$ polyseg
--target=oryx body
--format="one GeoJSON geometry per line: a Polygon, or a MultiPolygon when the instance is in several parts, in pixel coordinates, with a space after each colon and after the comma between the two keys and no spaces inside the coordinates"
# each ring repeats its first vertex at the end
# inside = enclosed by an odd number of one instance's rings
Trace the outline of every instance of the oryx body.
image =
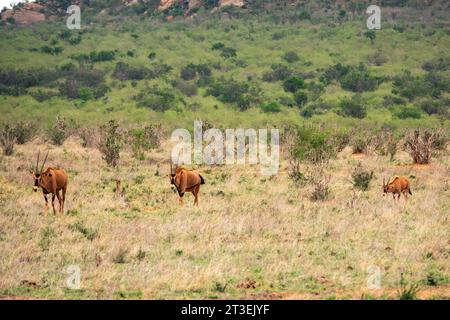
{"type": "Polygon", "coordinates": [[[52,206],[54,214],[56,214],[54,203],[55,197],[57,197],[59,204],[59,213],[62,215],[64,212],[65,197],[67,189],[68,182],[68,178],[67,174],[63,169],[48,167],[43,171],[44,166],[47,159],[48,151],[45,159],[39,171],[38,172],[39,156],[39,152],[38,155],[35,171],[31,171],[34,179],[34,185],[33,189],[35,192],[41,187],[45,201],[44,213],[47,215],[48,209],[48,201],[47,197],[50,193],[52,196],[52,206]]]}
{"type": "Polygon", "coordinates": [[[183,202],[183,197],[186,192],[191,192],[194,196],[194,205],[198,206],[198,196],[200,188],[200,185],[205,184],[205,180],[197,171],[193,170],[188,170],[184,168],[180,167],[176,167],[175,171],[173,171],[172,164],[171,162],[171,173],[170,177],[171,181],[171,185],[175,186],[179,196],[179,203],[182,204],[183,202]]]}
{"type": "Polygon", "coordinates": [[[397,200],[399,200],[402,193],[404,195],[405,199],[406,202],[407,200],[408,194],[412,195],[412,193],[410,189],[410,184],[407,178],[403,177],[395,176],[389,182],[385,184],[385,179],[383,179],[383,190],[384,194],[391,193],[393,194],[393,199],[397,194],[397,200]]]}

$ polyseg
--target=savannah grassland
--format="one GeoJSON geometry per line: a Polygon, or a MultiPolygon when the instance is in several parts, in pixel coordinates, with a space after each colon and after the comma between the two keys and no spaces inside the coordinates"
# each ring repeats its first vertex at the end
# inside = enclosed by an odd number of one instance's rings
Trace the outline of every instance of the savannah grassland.
{"type": "Polygon", "coordinates": [[[201,189],[200,208],[194,207],[192,195],[185,197],[185,205],[180,207],[165,175],[169,172],[166,145],[151,153],[147,161],[138,161],[125,151],[122,156],[122,164],[118,170],[106,167],[98,150],[81,148],[76,138],[71,138],[61,147],[55,147],[38,141],[18,147],[15,156],[2,158],[0,170],[1,236],[1,294],[50,298],[317,298],[322,299],[345,298],[398,298],[402,272],[408,287],[418,283],[421,289],[415,298],[449,298],[449,189],[448,180],[449,156],[441,156],[428,166],[411,166],[407,153],[400,153],[395,163],[382,156],[355,156],[347,148],[329,165],[331,197],[328,201],[310,201],[311,187],[294,187],[286,172],[287,163],[283,160],[279,174],[270,178],[261,175],[258,167],[244,166],[199,167],[207,182],[201,189]],[[32,180],[26,169],[37,147],[50,149],[49,164],[66,167],[70,177],[65,216],[44,215],[42,194],[31,192],[32,180]],[[413,195],[407,204],[382,196],[381,187],[382,176],[405,175],[411,179],[413,195]],[[350,182],[349,170],[360,161],[376,175],[367,192],[355,191],[350,182]],[[77,265],[82,269],[81,290],[66,290],[66,270],[69,265],[77,265]],[[367,290],[368,270],[369,266],[379,266],[381,273],[381,290],[367,290]],[[125,189],[125,198],[116,197],[114,178],[121,176],[125,189]]]}
{"type": "Polygon", "coordinates": [[[170,144],[166,136],[161,146],[146,153],[143,159],[134,158],[128,146],[121,151],[120,166],[109,168],[96,148],[83,148],[75,131],[61,146],[53,145],[45,135],[57,115],[73,120],[81,127],[97,126],[115,118],[124,127],[141,126],[148,123],[162,123],[166,133],[179,127],[191,130],[194,120],[201,119],[216,127],[229,128],[261,128],[308,124],[319,124],[341,129],[389,127],[399,131],[415,128],[443,128],[448,134],[449,118],[421,113],[419,118],[400,118],[394,115],[402,107],[416,107],[421,99],[405,100],[405,105],[385,105],[384,97],[392,95],[392,78],[407,69],[415,75],[424,75],[423,63],[440,58],[449,59],[449,29],[415,22],[405,23],[403,33],[395,30],[392,21],[376,33],[373,43],[362,34],[366,31],[364,18],[330,24],[302,22],[279,24],[263,19],[246,19],[191,21],[176,18],[173,23],[133,19],[120,22],[99,17],[100,22],[88,25],[80,43],[72,46],[56,36],[65,26],[61,23],[2,29],[0,37],[0,69],[54,68],[72,62],[71,54],[118,49],[115,60],[95,63],[94,68],[102,71],[111,90],[99,99],[68,99],[57,95],[39,102],[29,92],[16,96],[0,95],[1,122],[35,121],[40,129],[36,138],[22,145],[16,145],[13,156],[0,155],[0,295],[42,298],[91,298],[180,299],[265,298],[346,299],[398,298],[417,285],[419,290],[412,298],[450,298],[449,149],[435,153],[430,165],[414,166],[407,152],[399,151],[392,160],[376,153],[355,156],[349,146],[325,167],[330,179],[330,198],[324,201],[311,201],[312,186],[296,186],[288,176],[289,154],[283,149],[279,173],[271,178],[261,175],[258,166],[199,166],[207,184],[201,187],[199,208],[194,208],[192,195],[185,196],[184,206],[179,206],[168,180],[170,144]],[[316,81],[327,67],[340,63],[355,66],[364,62],[374,75],[389,77],[374,90],[360,93],[367,105],[367,116],[360,120],[337,114],[341,99],[355,95],[334,82],[326,86],[319,99],[331,107],[324,112],[306,119],[300,115],[300,108],[282,104],[293,95],[284,91],[280,81],[267,82],[260,79],[273,63],[288,64],[295,74],[305,75],[306,82],[316,81]],[[261,90],[261,103],[277,101],[282,109],[274,113],[265,113],[256,104],[243,111],[208,94],[203,86],[193,96],[186,96],[171,86],[172,80],[179,80],[180,72],[188,63],[215,65],[211,75],[255,83],[261,90]],[[50,150],[48,165],[65,167],[70,179],[64,216],[43,216],[43,194],[32,192],[32,179],[28,171],[39,149],[50,150]],[[136,81],[120,81],[110,76],[119,60],[136,67],[160,63],[170,65],[173,70],[161,77],[136,81]],[[154,85],[174,93],[173,107],[163,112],[140,106],[134,97],[154,85]],[[402,174],[410,179],[413,193],[406,204],[381,195],[382,178],[402,174]],[[375,175],[367,191],[356,191],[352,185],[350,173],[359,163],[375,175]],[[66,288],[67,268],[77,264],[82,271],[80,291],[66,288]],[[370,266],[380,267],[382,288],[370,291],[367,287],[370,266]],[[237,57],[225,59],[210,47],[217,41],[236,49],[237,57]],[[63,52],[54,56],[34,50],[50,43],[63,47],[63,52]],[[378,51],[386,58],[381,65],[370,65],[367,60],[378,51]],[[288,51],[296,51],[299,61],[288,63],[281,58],[288,51]],[[117,196],[114,190],[117,176],[125,188],[123,199],[117,196]],[[156,62],[148,59],[149,52],[156,53],[156,62]]]}

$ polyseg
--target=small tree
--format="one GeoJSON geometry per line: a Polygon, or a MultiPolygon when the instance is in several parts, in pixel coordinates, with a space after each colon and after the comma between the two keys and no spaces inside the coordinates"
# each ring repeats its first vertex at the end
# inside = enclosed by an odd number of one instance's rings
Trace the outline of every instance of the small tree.
{"type": "Polygon", "coordinates": [[[53,144],[58,145],[62,145],[66,139],[70,136],[70,129],[71,129],[68,121],[63,117],[59,115],[56,118],[55,122],[51,127],[47,129],[47,135],[53,144]]]}
{"type": "Polygon", "coordinates": [[[101,140],[99,144],[99,151],[103,154],[103,158],[107,163],[108,166],[115,167],[118,165],[120,157],[120,151],[123,146],[123,136],[119,129],[119,124],[114,120],[110,120],[107,124],[102,126],[100,130],[102,136],[101,140]]]}
{"type": "Polygon", "coordinates": [[[14,150],[14,145],[16,142],[16,137],[14,127],[13,127],[8,124],[6,124],[1,128],[0,133],[0,144],[2,147],[4,155],[9,156],[13,154],[14,150]]]}
{"type": "Polygon", "coordinates": [[[354,187],[363,191],[367,191],[369,189],[369,185],[373,177],[373,171],[370,172],[363,169],[361,161],[360,163],[359,161],[358,167],[354,168],[351,174],[352,178],[352,183],[354,187]]]}
{"type": "Polygon", "coordinates": [[[430,161],[437,142],[442,138],[443,134],[441,131],[434,131],[427,129],[421,132],[418,128],[414,132],[410,132],[406,135],[405,140],[404,147],[410,154],[413,160],[413,164],[428,164],[430,161]]]}
{"type": "Polygon", "coordinates": [[[16,138],[16,142],[19,144],[24,144],[29,141],[35,136],[36,131],[36,127],[35,123],[19,121],[14,127],[14,133],[16,138]]]}
{"type": "Polygon", "coordinates": [[[362,119],[366,117],[367,113],[365,104],[363,100],[360,96],[356,95],[349,99],[343,99],[340,104],[340,114],[344,116],[352,117],[360,119],[362,119]]]}

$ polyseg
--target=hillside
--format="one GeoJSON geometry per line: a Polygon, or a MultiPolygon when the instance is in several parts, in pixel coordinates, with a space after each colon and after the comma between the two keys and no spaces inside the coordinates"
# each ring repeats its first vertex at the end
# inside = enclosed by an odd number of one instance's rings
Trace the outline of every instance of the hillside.
{"type": "MultiPolygon", "coordinates": [[[[307,12],[308,5],[291,4],[292,10],[275,10],[270,15],[265,11],[257,15],[251,13],[252,9],[226,7],[213,13],[199,11],[196,17],[179,16],[167,23],[165,11],[155,11],[154,16],[131,19],[134,13],[120,12],[113,16],[97,5],[85,12],[82,29],[70,31],[64,27],[64,20],[22,27],[5,24],[1,36],[0,108],[3,120],[42,119],[45,123],[59,113],[86,123],[115,117],[129,123],[150,118],[172,127],[175,117],[178,124],[190,125],[194,119],[201,118],[217,125],[247,125],[333,121],[340,125],[354,123],[353,118],[341,110],[343,103],[355,96],[353,103],[367,110],[367,121],[374,124],[395,123],[401,126],[438,125],[448,121],[449,59],[449,26],[435,26],[449,20],[432,19],[432,23],[422,23],[428,14],[435,16],[439,5],[420,9],[405,7],[389,8],[384,16],[382,30],[375,30],[375,39],[367,38],[364,10],[334,16],[315,18],[315,11],[307,12]],[[391,18],[404,16],[413,17],[420,12],[423,16],[419,19],[391,18]],[[101,10],[93,18],[89,10],[101,10]]],[[[55,5],[46,4],[55,11],[55,5]]]]}

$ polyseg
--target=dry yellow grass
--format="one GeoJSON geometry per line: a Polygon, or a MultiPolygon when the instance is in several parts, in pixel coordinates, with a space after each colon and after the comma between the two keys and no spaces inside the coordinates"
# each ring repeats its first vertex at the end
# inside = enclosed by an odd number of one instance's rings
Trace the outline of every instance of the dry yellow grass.
{"type": "Polygon", "coordinates": [[[375,155],[355,158],[346,150],[330,163],[328,171],[331,175],[331,199],[323,202],[313,202],[309,199],[310,187],[297,188],[292,185],[286,173],[287,162],[283,162],[280,173],[272,178],[261,176],[257,166],[200,167],[207,184],[201,188],[199,209],[194,207],[192,195],[187,196],[184,206],[180,207],[165,175],[168,171],[167,144],[149,155],[148,160],[138,161],[123,151],[119,171],[107,168],[98,150],[81,148],[76,139],[71,138],[60,148],[36,142],[16,147],[15,156],[0,158],[0,294],[53,298],[294,298],[330,298],[395,297],[402,272],[411,283],[420,282],[422,292],[434,292],[421,298],[449,298],[450,257],[449,186],[449,153],[437,159],[428,167],[417,167],[398,164],[411,162],[406,153],[397,154],[397,164],[375,155]],[[50,210],[47,219],[42,214],[43,194],[32,192],[32,180],[27,168],[34,162],[37,148],[50,148],[49,165],[65,167],[70,177],[64,217],[54,216],[50,210]],[[411,178],[413,194],[407,206],[381,194],[382,177],[404,175],[411,178]],[[350,170],[361,160],[365,169],[374,170],[375,176],[367,192],[355,192],[350,182],[350,170]],[[81,290],[66,289],[66,267],[77,264],[81,269],[81,290]],[[374,265],[381,269],[381,289],[374,291],[367,289],[368,267],[374,265]],[[116,198],[114,177],[120,177],[125,187],[125,199],[116,198]],[[437,280],[438,288],[426,287],[430,277],[437,280]]]}

